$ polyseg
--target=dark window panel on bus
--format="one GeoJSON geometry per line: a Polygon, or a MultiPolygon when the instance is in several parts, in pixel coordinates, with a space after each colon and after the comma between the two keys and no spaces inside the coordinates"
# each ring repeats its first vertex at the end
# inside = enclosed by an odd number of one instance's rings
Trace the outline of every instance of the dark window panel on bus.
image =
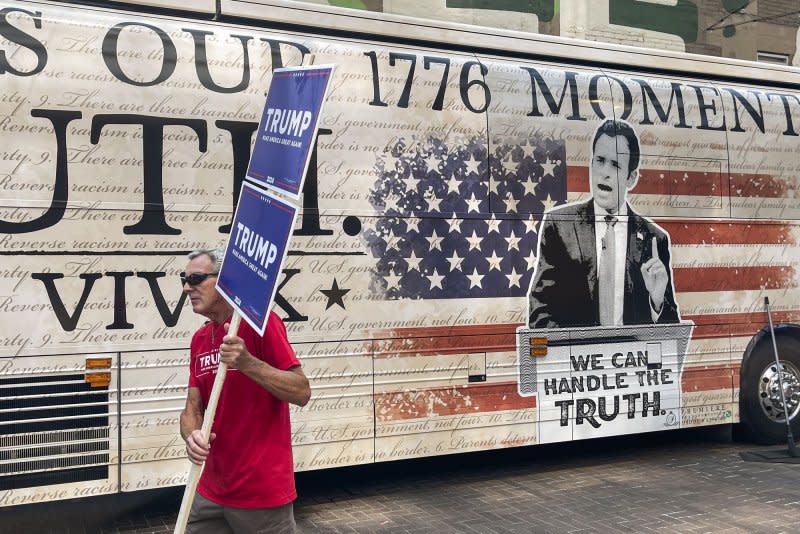
{"type": "Polygon", "coordinates": [[[797,76],[789,69],[755,64],[757,45],[765,43],[768,50],[793,53],[798,22],[790,15],[774,17],[776,8],[771,2],[757,8],[770,11],[770,20],[760,19],[756,13],[746,14],[734,13],[739,7],[715,0],[702,0],[706,5],[698,14],[692,0],[683,1],[671,6],[628,1],[611,3],[606,10],[589,8],[592,0],[578,0],[560,8],[560,25],[547,22],[548,10],[538,11],[528,2],[519,2],[516,9],[512,2],[502,6],[472,2],[472,9],[509,10],[497,27],[479,14],[472,19],[476,26],[457,24],[468,10],[458,9],[457,18],[434,15],[429,7],[383,6],[358,10],[342,9],[313,0],[305,3],[302,9],[293,11],[279,0],[221,0],[221,12],[225,15],[300,24],[313,17],[318,26],[329,30],[361,33],[367,31],[376,39],[396,39],[398,35],[405,37],[409,14],[415,19],[414,38],[456,46],[481,46],[513,55],[530,54],[582,64],[604,63],[624,68],[635,65],[678,73],[695,70],[703,75],[746,78],[755,82],[785,83],[797,76]],[[532,10],[539,19],[539,27],[515,31],[521,14],[530,15],[532,10]],[[757,36],[740,30],[750,25],[759,27],[757,36]]]}
{"type": "Polygon", "coordinates": [[[213,14],[216,10],[216,4],[215,0],[193,0],[190,4],[177,0],[117,0],[122,4],[127,4],[133,7],[142,7],[146,8],[150,7],[199,13],[213,14]]]}

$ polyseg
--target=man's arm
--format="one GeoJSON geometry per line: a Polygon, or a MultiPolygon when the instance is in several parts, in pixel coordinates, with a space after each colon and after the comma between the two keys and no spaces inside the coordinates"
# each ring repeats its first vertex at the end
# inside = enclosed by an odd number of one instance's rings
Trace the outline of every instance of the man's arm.
{"type": "Polygon", "coordinates": [[[220,348],[221,361],[225,362],[228,366],[239,370],[277,398],[299,406],[305,406],[309,401],[311,394],[310,386],[308,380],[300,366],[294,366],[287,370],[281,370],[258,358],[249,353],[242,339],[238,336],[226,335],[220,348]]]}
{"type": "Polygon", "coordinates": [[[558,235],[556,224],[545,215],[542,222],[540,232],[537,261],[535,272],[529,295],[529,316],[528,327],[533,328],[547,328],[560,326],[553,313],[553,302],[559,298],[559,276],[558,261],[563,253],[563,244],[558,235]]]}
{"type": "Polygon", "coordinates": [[[651,258],[640,267],[645,286],[648,291],[652,322],[661,323],[674,323],[680,321],[672,286],[669,244],[667,238],[663,235],[658,239],[655,235],[652,237],[651,258]]]}
{"type": "Polygon", "coordinates": [[[211,442],[216,435],[212,433],[208,441],[204,440],[202,434],[201,429],[203,421],[204,408],[199,388],[195,387],[189,387],[187,396],[186,405],[180,417],[180,429],[181,435],[186,443],[187,454],[191,462],[200,465],[205,461],[208,455],[211,442]]]}
{"type": "Polygon", "coordinates": [[[657,323],[661,324],[676,323],[680,322],[680,317],[677,304],[674,293],[674,282],[672,278],[671,258],[668,239],[664,235],[659,241],[659,246],[660,255],[663,259],[667,272],[668,278],[664,298],[663,306],[659,317],[657,323]]]}
{"type": "Polygon", "coordinates": [[[651,306],[656,313],[660,314],[663,308],[667,285],[669,281],[666,265],[662,262],[658,249],[657,236],[652,236],[651,257],[641,267],[641,271],[646,289],[648,290],[651,306]]]}

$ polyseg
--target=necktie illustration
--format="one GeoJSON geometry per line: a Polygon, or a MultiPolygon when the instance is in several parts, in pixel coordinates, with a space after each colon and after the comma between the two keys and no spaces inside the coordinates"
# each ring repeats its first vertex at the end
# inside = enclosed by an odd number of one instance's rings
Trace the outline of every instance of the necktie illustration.
{"type": "Polygon", "coordinates": [[[615,247],[614,226],[617,222],[617,218],[607,214],[604,219],[606,223],[606,227],[604,236],[601,241],[602,245],[600,262],[601,270],[599,281],[599,294],[600,324],[604,326],[609,326],[614,325],[615,261],[615,247]]]}

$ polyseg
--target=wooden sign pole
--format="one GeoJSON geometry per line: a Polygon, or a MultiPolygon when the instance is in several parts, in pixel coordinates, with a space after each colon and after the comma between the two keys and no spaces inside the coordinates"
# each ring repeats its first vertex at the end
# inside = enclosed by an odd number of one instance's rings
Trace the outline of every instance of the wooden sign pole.
{"type": "MultiPolygon", "coordinates": [[[[192,463],[189,472],[180,510],[175,525],[174,534],[184,534],[195,493],[204,465],[199,465],[192,463]]],[[[201,432],[206,442],[208,441],[217,406],[227,371],[227,364],[223,363],[220,358],[214,382],[207,407],[205,411],[201,432]]],[[[227,335],[237,335],[241,317],[235,310],[228,328],[227,335]]]]}

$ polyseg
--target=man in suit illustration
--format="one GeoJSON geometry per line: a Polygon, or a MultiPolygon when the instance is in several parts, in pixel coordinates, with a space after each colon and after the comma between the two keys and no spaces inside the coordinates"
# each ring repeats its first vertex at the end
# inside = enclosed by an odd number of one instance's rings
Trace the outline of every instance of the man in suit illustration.
{"type": "Polygon", "coordinates": [[[672,283],[669,236],[657,225],[633,211],[626,201],[627,191],[634,187],[637,181],[640,155],[638,136],[627,122],[607,120],[596,130],[593,141],[590,177],[592,196],[588,201],[561,206],[546,213],[540,226],[537,263],[529,294],[529,327],[534,328],[569,327],[604,325],[674,323],[680,320],[672,283]]]}

